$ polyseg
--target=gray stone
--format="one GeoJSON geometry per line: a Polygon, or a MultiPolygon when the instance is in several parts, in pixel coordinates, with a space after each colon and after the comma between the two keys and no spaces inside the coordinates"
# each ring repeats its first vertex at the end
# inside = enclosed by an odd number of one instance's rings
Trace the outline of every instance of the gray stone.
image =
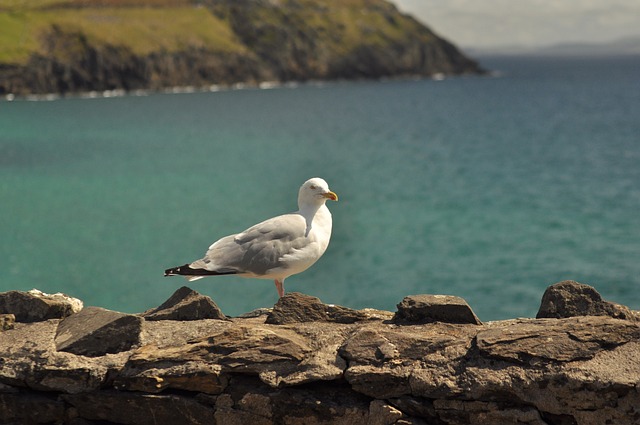
{"type": "Polygon", "coordinates": [[[9,314],[14,314],[16,322],[33,322],[66,317],[81,310],[83,306],[81,301],[60,293],[54,294],[47,294],[35,289],[27,292],[17,291],[12,291],[0,293],[0,313],[9,314]]]}
{"type": "Polygon", "coordinates": [[[422,324],[435,322],[465,324],[473,324],[480,325],[481,321],[477,317],[465,300],[457,296],[441,295],[415,295],[406,297],[397,306],[398,310],[392,320],[394,323],[403,324],[422,324]]]}
{"type": "Polygon", "coordinates": [[[178,320],[182,321],[212,319],[226,319],[226,317],[210,297],[202,295],[185,286],[178,289],[170,298],[157,308],[147,311],[141,315],[147,320],[178,320]]]}
{"type": "Polygon", "coordinates": [[[637,321],[638,317],[627,307],[614,303],[603,300],[600,294],[591,286],[569,280],[557,283],[548,287],[543,295],[540,307],[538,312],[535,318],[565,318],[579,316],[608,316],[619,319],[637,321]]]}
{"type": "Polygon", "coordinates": [[[143,324],[143,319],[137,316],[108,310],[97,307],[87,307],[80,312],[65,318],[59,323],[55,338],[56,350],[92,357],[100,356],[110,353],[116,353],[128,350],[135,346],[140,344],[140,335],[143,324]]]}

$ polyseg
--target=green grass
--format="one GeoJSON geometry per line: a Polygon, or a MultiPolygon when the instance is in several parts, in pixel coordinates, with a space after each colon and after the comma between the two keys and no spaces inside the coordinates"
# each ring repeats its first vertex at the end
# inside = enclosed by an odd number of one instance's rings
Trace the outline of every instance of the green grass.
{"type": "MultiPolygon", "coordinates": [[[[197,6],[200,0],[0,0],[0,63],[24,64],[33,53],[44,53],[43,39],[54,25],[66,33],[82,34],[91,44],[125,46],[138,56],[163,51],[172,52],[191,47],[199,47],[212,51],[246,53],[248,48],[239,41],[226,18],[221,18],[206,8],[197,6]]],[[[345,55],[362,45],[384,48],[390,44],[410,37],[421,42],[429,42],[430,34],[422,30],[417,22],[396,12],[391,4],[381,0],[280,0],[278,7],[262,3],[250,6],[243,19],[248,19],[254,27],[263,29],[259,43],[267,49],[278,48],[281,35],[279,28],[286,27],[292,35],[296,30],[312,38],[336,55],[345,55]]],[[[223,6],[213,8],[219,11],[227,6],[223,6]]]]}
{"type": "Polygon", "coordinates": [[[27,60],[29,56],[37,47],[37,43],[29,32],[27,21],[22,14],[16,14],[0,13],[0,62],[5,63],[19,63],[27,60]]]}
{"type": "Polygon", "coordinates": [[[48,7],[54,5],[59,4],[63,1],[59,0],[0,0],[0,10],[7,10],[11,11],[28,10],[36,9],[44,7],[48,7]]]}
{"type": "MultiPolygon", "coordinates": [[[[295,0],[296,5],[292,10],[297,13],[300,19],[320,33],[334,39],[333,46],[337,51],[347,52],[360,44],[385,46],[390,42],[402,40],[410,34],[414,37],[420,33],[418,23],[414,20],[398,13],[392,5],[383,1],[367,0],[295,0]]],[[[423,34],[425,39],[421,41],[428,41],[429,35],[423,34]]]]}
{"type": "Polygon", "coordinates": [[[118,8],[44,9],[19,12],[0,12],[0,62],[24,63],[32,53],[43,53],[41,39],[52,26],[56,25],[68,33],[81,33],[93,44],[108,44],[127,47],[136,54],[146,54],[156,51],[178,51],[188,46],[205,48],[212,51],[227,52],[245,50],[244,46],[238,41],[227,23],[215,16],[206,9],[188,6],[190,7],[138,8],[118,8]]]}
{"type": "Polygon", "coordinates": [[[99,7],[175,7],[197,4],[197,0],[0,0],[0,10],[8,10],[12,11],[19,10],[31,10],[56,7],[75,8],[88,7],[86,8],[99,7]]]}

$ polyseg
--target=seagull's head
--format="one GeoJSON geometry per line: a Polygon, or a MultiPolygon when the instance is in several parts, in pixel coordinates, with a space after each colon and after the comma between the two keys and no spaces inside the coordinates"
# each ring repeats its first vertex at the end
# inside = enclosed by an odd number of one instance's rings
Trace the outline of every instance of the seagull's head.
{"type": "Polygon", "coordinates": [[[299,192],[298,201],[300,208],[304,205],[321,204],[329,200],[338,201],[338,196],[330,190],[326,181],[321,178],[313,178],[306,181],[301,187],[299,192]]]}

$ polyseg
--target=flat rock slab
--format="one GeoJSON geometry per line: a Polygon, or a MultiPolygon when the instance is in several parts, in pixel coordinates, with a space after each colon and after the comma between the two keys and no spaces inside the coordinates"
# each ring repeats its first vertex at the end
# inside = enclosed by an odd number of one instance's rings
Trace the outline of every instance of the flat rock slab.
{"type": "Polygon", "coordinates": [[[147,320],[177,320],[182,321],[212,319],[219,319],[223,320],[227,319],[223,313],[211,298],[200,294],[196,291],[184,286],[177,290],[170,298],[157,308],[147,311],[141,315],[147,320]]]}
{"type": "Polygon", "coordinates": [[[347,324],[361,321],[387,319],[391,317],[391,313],[381,311],[372,309],[356,310],[340,306],[324,304],[319,298],[295,292],[287,294],[280,298],[266,319],[266,324],[275,324],[279,325],[306,322],[330,322],[347,324]]]}
{"type": "Polygon", "coordinates": [[[464,299],[456,296],[442,295],[413,295],[405,297],[397,306],[398,310],[392,320],[394,323],[403,324],[421,324],[438,322],[460,324],[472,324],[481,325],[481,322],[464,299]]]}
{"type": "Polygon", "coordinates": [[[27,292],[19,291],[12,291],[0,293],[0,313],[7,314],[14,314],[16,322],[34,322],[54,319],[63,318],[79,311],[83,308],[83,303],[79,300],[60,293],[54,294],[47,294],[35,289],[27,292]]]}
{"type": "Polygon", "coordinates": [[[97,307],[87,307],[80,312],[67,317],[59,323],[55,338],[56,350],[91,357],[102,356],[109,353],[116,353],[128,350],[140,344],[140,335],[144,320],[139,316],[112,311],[97,307]]]}
{"type": "Polygon", "coordinates": [[[635,321],[638,321],[638,316],[633,313],[628,307],[607,301],[603,300],[600,294],[591,286],[569,280],[557,283],[548,287],[543,295],[540,307],[538,312],[535,318],[564,318],[580,316],[608,316],[619,319],[635,321]]]}
{"type": "Polygon", "coordinates": [[[607,317],[575,317],[560,320],[544,319],[518,319],[510,326],[503,326],[482,330],[477,334],[476,343],[479,350],[487,356],[520,363],[528,364],[533,361],[545,361],[566,362],[590,359],[600,352],[631,342],[640,340],[640,328],[637,324],[630,321],[617,320],[607,317]]]}

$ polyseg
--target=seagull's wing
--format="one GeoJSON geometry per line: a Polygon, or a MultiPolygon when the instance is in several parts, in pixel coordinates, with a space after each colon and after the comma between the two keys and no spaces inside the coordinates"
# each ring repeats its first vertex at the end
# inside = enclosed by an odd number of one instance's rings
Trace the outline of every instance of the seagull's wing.
{"type": "Polygon", "coordinates": [[[259,276],[264,275],[270,270],[286,266],[282,259],[296,253],[313,243],[305,236],[306,230],[305,218],[298,214],[286,214],[267,220],[255,225],[241,233],[224,237],[211,245],[204,258],[191,264],[191,268],[199,268],[222,273],[230,273],[247,274],[259,276]]]}

